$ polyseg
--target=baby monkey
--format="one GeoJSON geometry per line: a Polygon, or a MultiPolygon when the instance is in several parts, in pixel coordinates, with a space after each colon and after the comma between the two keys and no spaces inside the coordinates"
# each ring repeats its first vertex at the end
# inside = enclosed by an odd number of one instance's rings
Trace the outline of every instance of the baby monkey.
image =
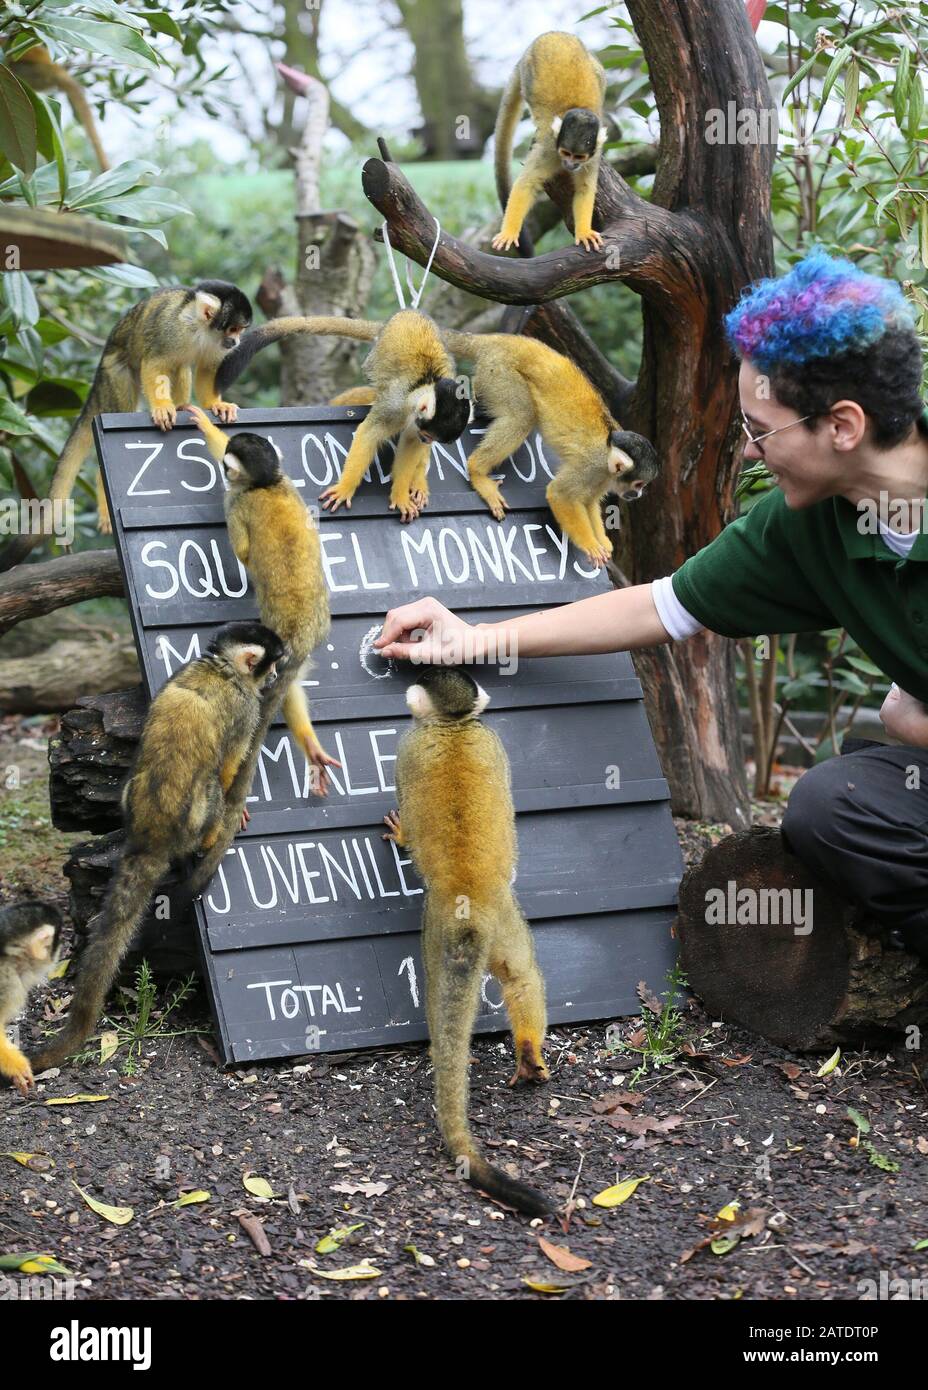
{"type": "Polygon", "coordinates": [[[549,1199],[485,1161],[471,1133],[468,1118],[470,1042],[484,974],[491,972],[500,981],[514,1039],[516,1070],[511,1082],[548,1080],[542,1052],[546,1021],[544,981],[535,959],[531,932],[512,890],[517,848],[508,759],[499,737],[478,720],[489,698],[466,671],[456,667],[422,667],[418,682],[408,688],[406,699],[416,722],[400,743],[395,770],[399,810],[385,817],[386,838],[409,850],[426,890],[422,934],[426,1005],[434,1072],[435,1097],[438,1127],[452,1156],[466,1161],[466,1179],[502,1202],[535,1216],[555,1210],[549,1199]]]}
{"type": "Polygon", "coordinates": [[[38,901],[25,901],[0,908],[0,1074],[8,1079],[25,1096],[34,1084],[33,1072],[27,1059],[7,1038],[5,1029],[24,1009],[30,992],[45,979],[58,957],[61,929],[61,918],[56,906],[38,901]]]}
{"type": "Polygon", "coordinates": [[[240,621],[218,628],[204,655],[183,666],[156,694],[146,716],[133,769],[121,796],[127,836],[101,913],[96,917],[80,960],[73,999],[64,1029],[43,1047],[33,1066],[36,1072],[54,1066],[76,1051],[93,1031],[121,962],[143,920],[152,894],[174,864],[187,868],[192,857],[211,849],[221,831],[227,792],[249,750],[261,716],[261,689],[276,678],[276,665],[287,652],[277,635],[256,621],[240,621]]]}

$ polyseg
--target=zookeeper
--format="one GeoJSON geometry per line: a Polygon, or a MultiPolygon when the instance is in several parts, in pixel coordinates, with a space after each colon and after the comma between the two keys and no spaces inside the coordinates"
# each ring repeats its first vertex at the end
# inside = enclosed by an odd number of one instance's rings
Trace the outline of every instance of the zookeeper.
{"type": "Polygon", "coordinates": [[[928,416],[921,398],[922,354],[911,307],[896,282],[863,273],[849,262],[815,250],[781,278],[764,280],[748,290],[724,322],[740,361],[739,387],[748,461],[763,460],[776,485],[670,576],[495,624],[468,624],[430,596],[388,612],[377,646],[384,656],[434,662],[494,660],[501,650],[523,657],[625,651],[688,638],[704,628],[730,638],[776,633],[815,632],[842,627],[894,683],[879,712],[886,731],[899,745],[846,739],[842,753],[805,771],[791,792],[781,830],[794,853],[849,900],[890,926],[905,945],[928,960],[928,714],[922,701],[928,701],[928,416]]]}

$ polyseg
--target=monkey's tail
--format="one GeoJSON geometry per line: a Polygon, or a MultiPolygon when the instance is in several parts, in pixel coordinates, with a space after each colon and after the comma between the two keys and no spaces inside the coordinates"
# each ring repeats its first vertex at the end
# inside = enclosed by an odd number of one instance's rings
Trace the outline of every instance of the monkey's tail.
{"type": "MultiPolygon", "coordinates": [[[[92,420],[99,411],[95,401],[95,393],[93,387],[80,413],[74,423],[63,448],[49,487],[48,498],[53,501],[67,499],[71,494],[80,468],[92,447],[92,420]]],[[[34,547],[48,532],[43,526],[30,533],[21,535],[10,541],[0,552],[0,573],[7,571],[23,561],[34,547]]]]}
{"type": "Polygon", "coordinates": [[[168,871],[171,863],[165,856],[145,849],[128,848],[119,862],[105,903],[82,954],[71,1007],[63,1030],[50,1040],[31,1063],[35,1073],[59,1065],[85,1042],[98,1022],[108,993],[118,973],[120,964],[140,926],[155,887],[168,871]]]}
{"type": "Polygon", "coordinates": [[[301,333],[346,337],[362,341],[374,341],[384,325],[378,322],[333,316],[282,316],[244,334],[238,346],[223,358],[216,375],[216,389],[220,394],[238,378],[256,354],[270,344],[283,338],[301,333]]]}
{"type": "MultiPolygon", "coordinates": [[[[495,126],[494,157],[495,178],[500,207],[505,210],[511,191],[511,165],[515,134],[524,104],[522,95],[520,63],[513,71],[502,96],[495,126]]],[[[521,258],[532,258],[535,253],[534,244],[524,226],[520,233],[518,251],[521,258]]]]}
{"type": "Polygon", "coordinates": [[[449,921],[447,910],[438,921],[434,906],[426,904],[424,933],[439,935],[437,959],[431,954],[431,942],[423,940],[423,949],[429,964],[427,984],[436,1109],[439,1130],[452,1157],[465,1168],[462,1174],[470,1183],[505,1204],[533,1217],[554,1213],[555,1205],[535,1189],[490,1164],[483,1156],[470,1131],[468,1115],[470,1042],[487,955],[486,945],[492,925],[475,923],[476,911],[468,922],[449,921]]]}

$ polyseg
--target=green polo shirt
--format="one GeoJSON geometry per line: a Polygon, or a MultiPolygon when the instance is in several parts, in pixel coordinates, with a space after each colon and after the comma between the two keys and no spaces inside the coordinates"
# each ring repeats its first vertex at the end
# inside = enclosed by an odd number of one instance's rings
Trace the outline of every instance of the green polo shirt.
{"type": "Polygon", "coordinates": [[[673,591],[686,609],[708,629],[729,637],[825,630],[843,626],[882,672],[915,697],[928,702],[928,532],[923,527],[906,559],[893,554],[878,534],[863,533],[857,528],[863,514],[845,498],[831,498],[802,509],[790,510],[779,487],[774,487],[745,514],[727,526],[717,538],[686,561],[672,577],[673,591]]]}

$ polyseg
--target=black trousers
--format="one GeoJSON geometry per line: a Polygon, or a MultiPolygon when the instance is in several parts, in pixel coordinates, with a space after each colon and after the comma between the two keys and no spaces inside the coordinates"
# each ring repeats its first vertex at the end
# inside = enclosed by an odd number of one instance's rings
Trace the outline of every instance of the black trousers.
{"type": "Polygon", "coordinates": [[[870,740],[845,739],[841,753],[805,771],[791,792],[781,829],[789,847],[810,869],[830,883],[846,899],[897,931],[906,947],[928,961],[928,749],[883,745],[870,740]]]}

